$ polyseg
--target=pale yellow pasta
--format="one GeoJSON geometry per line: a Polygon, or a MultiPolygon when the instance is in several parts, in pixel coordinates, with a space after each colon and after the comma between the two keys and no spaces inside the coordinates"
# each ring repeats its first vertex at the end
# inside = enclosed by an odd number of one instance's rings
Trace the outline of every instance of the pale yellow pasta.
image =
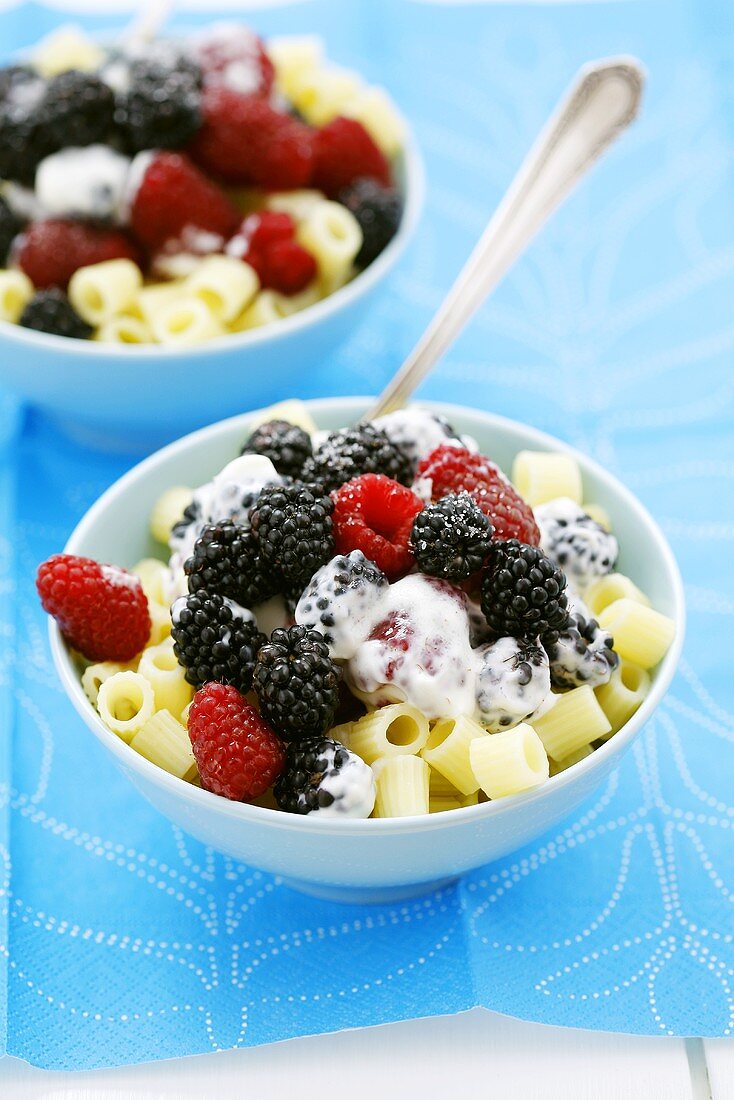
{"type": "Polygon", "coordinates": [[[182,518],[184,510],[192,502],[193,492],[189,487],[177,486],[164,491],[156,501],[154,505],[150,516],[149,525],[152,536],[160,543],[167,544],[173,526],[182,518]]]}
{"type": "Polygon", "coordinates": [[[17,323],[25,306],[34,295],[34,288],[30,279],[21,270],[5,269],[0,271],[0,320],[17,323]]]}
{"type": "Polygon", "coordinates": [[[318,281],[314,280],[298,293],[291,295],[274,292],[276,300],[276,309],[281,317],[288,317],[313,305],[323,297],[318,281]]]}
{"type": "Polygon", "coordinates": [[[675,624],[670,618],[626,596],[606,606],[598,617],[599,624],[611,633],[614,639],[614,650],[624,659],[645,669],[649,669],[657,665],[669,648],[675,635],[675,624]]]}
{"type": "Polygon", "coordinates": [[[374,816],[380,818],[400,817],[429,814],[429,783],[430,769],[427,763],[420,757],[414,756],[397,756],[385,761],[376,778],[376,795],[374,816]]]}
{"type": "Polygon", "coordinates": [[[363,82],[355,72],[333,66],[304,70],[298,75],[293,75],[290,82],[290,97],[300,113],[313,126],[322,127],[340,115],[344,115],[349,104],[357,98],[363,87],[363,82]]]}
{"type": "Polygon", "coordinates": [[[64,25],[53,31],[38,44],[33,52],[33,64],[42,76],[47,78],[72,69],[80,71],[92,71],[98,69],[104,59],[104,53],[95,42],[85,35],[81,28],[73,25],[64,25]]]}
{"type": "Polygon", "coordinates": [[[165,586],[169,571],[166,564],[155,558],[146,558],[139,561],[131,570],[140,580],[144,592],[149,601],[165,603],[165,586]]]}
{"type": "Polygon", "coordinates": [[[332,739],[342,744],[346,747],[349,747],[349,739],[354,722],[346,722],[333,727],[329,730],[327,736],[332,739]]]}
{"type": "Polygon", "coordinates": [[[82,687],[90,702],[96,706],[99,690],[102,684],[108,679],[119,672],[135,670],[137,666],[137,661],[129,663],[100,662],[89,665],[84,671],[81,678],[82,687]]]}
{"type": "Polygon", "coordinates": [[[609,516],[605,509],[600,504],[593,503],[584,503],[582,506],[585,513],[589,516],[607,532],[611,532],[612,528],[612,524],[609,516]]]}
{"type": "Polygon", "coordinates": [[[471,766],[469,752],[472,741],[478,737],[490,736],[484,728],[468,716],[456,716],[442,719],[435,723],[421,754],[431,767],[444,775],[463,796],[476,792],[479,786],[471,766]]]}
{"type": "Polygon", "coordinates": [[[297,228],[298,241],[316,258],[320,277],[326,288],[333,288],[350,275],[354,261],[361,247],[363,238],[361,227],[352,213],[342,205],[327,199],[313,207],[301,224],[297,228]]]}
{"type": "Polygon", "coordinates": [[[563,453],[522,450],[515,457],[512,468],[512,481],[519,493],[530,506],[534,507],[559,498],[567,498],[580,505],[582,498],[582,482],[580,469],[575,459],[563,453]]]}
{"type": "Polygon", "coordinates": [[[270,288],[259,292],[249,306],[229,325],[229,332],[240,332],[270,324],[282,319],[284,315],[282,311],[282,304],[280,300],[283,296],[270,288]]]}
{"type": "Polygon", "coordinates": [[[193,697],[193,687],[185,680],[184,669],[180,666],[174,653],[172,639],[168,638],[158,644],[146,648],[141,655],[137,671],[148,680],[154,691],[156,710],[167,710],[174,714],[180,714],[193,697]]]}
{"type": "Polygon", "coordinates": [[[309,434],[313,434],[318,430],[317,426],[304,402],[298,399],[288,399],[265,408],[260,414],[248,422],[248,427],[250,431],[263,424],[275,419],[281,419],[300,427],[309,434]]]}
{"type": "Polygon", "coordinates": [[[224,330],[222,324],[209,307],[202,299],[190,293],[177,298],[163,307],[159,314],[154,314],[151,325],[154,339],[161,344],[167,346],[185,347],[198,345],[223,334],[224,330]]]}
{"type": "Polygon", "coordinates": [[[171,635],[172,625],[170,611],[170,607],[168,603],[161,603],[157,601],[148,599],[148,609],[151,621],[151,628],[148,640],[148,647],[158,645],[171,635]]]}
{"type": "Polygon", "coordinates": [[[183,283],[180,279],[172,282],[161,283],[144,286],[139,292],[130,312],[138,315],[148,326],[152,334],[155,320],[165,308],[181,298],[183,283]]]}
{"type": "Polygon", "coordinates": [[[132,260],[120,258],[82,267],[73,273],[68,286],[68,295],[71,303],[81,317],[93,326],[98,326],[133,306],[142,287],[142,274],[139,267],[132,260]]]}
{"type": "Polygon", "coordinates": [[[97,341],[105,343],[115,343],[136,345],[154,342],[152,333],[148,325],[142,318],[135,316],[131,313],[122,313],[104,322],[97,330],[94,337],[97,341]]]}
{"type": "Polygon", "coordinates": [[[609,573],[592,582],[584,593],[584,600],[594,616],[598,617],[605,608],[619,599],[628,598],[646,606],[650,606],[650,600],[634,583],[629,577],[620,573],[609,573]]]}
{"type": "Polygon", "coordinates": [[[552,776],[560,773],[566,770],[573,765],[593,754],[593,749],[591,745],[586,745],[558,761],[550,759],[550,775],[552,776]]]}
{"type": "Polygon", "coordinates": [[[479,786],[490,799],[500,798],[534,788],[545,782],[549,776],[549,765],[548,756],[542,742],[533,728],[524,722],[511,729],[492,734],[484,738],[477,738],[470,744],[470,760],[479,786]]]}
{"type": "Polygon", "coordinates": [[[623,659],[607,683],[597,688],[595,694],[611,726],[610,735],[618,732],[621,727],[626,724],[637,710],[650,690],[651,682],[649,674],[643,669],[623,659]]]}
{"type": "Polygon", "coordinates": [[[434,795],[431,790],[429,797],[429,813],[433,813],[444,812],[448,810],[457,809],[478,804],[478,791],[466,796],[462,796],[457,791],[454,796],[448,795],[434,795]]]}
{"type": "Polygon", "coordinates": [[[549,756],[556,760],[561,760],[576,752],[610,731],[610,725],[590,686],[586,684],[556,697],[555,704],[541,715],[533,719],[533,727],[540,738],[549,756]]]}
{"type": "Polygon", "coordinates": [[[183,725],[187,727],[192,702],[190,701],[183,709],[181,713],[180,720],[183,725]]]}
{"type": "Polygon", "coordinates": [[[427,718],[416,708],[406,703],[397,703],[382,708],[366,715],[354,722],[350,734],[349,748],[370,765],[379,758],[416,754],[424,748],[429,736],[429,724],[427,718]]]}
{"type": "Polygon", "coordinates": [[[362,124],[387,157],[392,158],[398,153],[405,143],[406,129],[405,121],[384,89],[372,86],[359,91],[357,95],[343,105],[342,113],[347,117],[354,118],[362,124]]]}
{"type": "Polygon", "coordinates": [[[100,686],[96,705],[102,721],[123,740],[129,743],[132,738],[145,724],[155,711],[155,700],[153,687],[145,677],[134,671],[121,671],[107,678],[100,686]]]}
{"type": "Polygon", "coordinates": [[[197,774],[196,762],[193,755],[187,730],[168,710],[164,709],[153,715],[131,739],[130,746],[141,755],[170,774],[188,781],[197,774]]]}
{"type": "Polygon", "coordinates": [[[250,264],[231,256],[221,255],[210,255],[203,259],[185,281],[184,290],[202,300],[214,316],[225,325],[234,321],[254,299],[260,287],[258,276],[250,264]]]}
{"type": "Polygon", "coordinates": [[[314,206],[324,201],[325,197],[323,193],[315,189],[301,189],[292,191],[269,193],[264,202],[265,209],[289,214],[297,222],[302,221],[314,206]]]}
{"type": "Polygon", "coordinates": [[[281,94],[292,101],[295,90],[306,75],[317,70],[323,64],[324,48],[322,40],[318,36],[311,35],[307,36],[278,36],[268,40],[268,54],[275,68],[276,84],[281,94]]]}
{"type": "Polygon", "coordinates": [[[458,800],[462,798],[461,794],[447,778],[435,769],[431,768],[430,779],[430,798],[446,798],[458,800]]]}

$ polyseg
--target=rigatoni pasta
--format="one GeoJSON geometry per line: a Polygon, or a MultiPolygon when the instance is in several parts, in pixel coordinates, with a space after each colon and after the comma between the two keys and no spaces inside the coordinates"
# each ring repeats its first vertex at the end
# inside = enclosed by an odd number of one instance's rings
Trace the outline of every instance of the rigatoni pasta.
{"type": "Polygon", "coordinates": [[[147,720],[131,739],[130,746],[138,753],[170,774],[187,781],[193,779],[197,772],[196,765],[187,730],[168,710],[164,709],[159,711],[147,720]]]}
{"type": "Polygon", "coordinates": [[[128,743],[153,715],[155,711],[155,699],[153,687],[145,677],[134,671],[120,671],[105,679],[100,685],[96,704],[100,716],[105,725],[128,743]]]}
{"type": "Polygon", "coordinates": [[[599,615],[599,624],[613,634],[615,649],[622,658],[644,669],[649,669],[657,665],[669,648],[675,635],[675,625],[670,618],[627,596],[608,605],[599,615]]]}
{"type": "Polygon", "coordinates": [[[475,793],[479,785],[471,766],[469,752],[471,744],[476,738],[489,736],[486,730],[469,716],[460,716],[442,719],[435,723],[421,754],[431,767],[442,773],[451,784],[464,796],[475,793]]]}
{"type": "Polygon", "coordinates": [[[202,260],[184,282],[184,291],[202,300],[212,315],[224,325],[231,323],[249,306],[258,292],[260,284],[258,277],[253,268],[247,263],[234,257],[223,255],[211,255],[202,260]]]}
{"type": "Polygon", "coordinates": [[[549,756],[556,760],[562,760],[610,732],[610,724],[589,685],[583,685],[558,696],[552,706],[542,715],[532,720],[533,727],[540,738],[549,756]]]}
{"type": "Polygon", "coordinates": [[[353,214],[339,203],[325,200],[312,208],[297,229],[297,236],[300,242],[316,259],[320,277],[328,288],[340,284],[348,277],[362,244],[363,236],[361,228],[353,214]]]}
{"type": "Polygon", "coordinates": [[[549,776],[549,765],[548,756],[544,746],[534,729],[524,722],[510,729],[489,735],[485,738],[476,738],[470,745],[470,760],[478,785],[490,799],[500,798],[534,788],[545,782],[549,776]]]}
{"type": "Polygon", "coordinates": [[[182,517],[185,509],[191,502],[193,495],[193,490],[183,486],[176,486],[163,492],[156,501],[152,509],[149,522],[151,533],[154,539],[162,544],[167,545],[172,528],[182,517]]]}
{"type": "Polygon", "coordinates": [[[609,736],[617,731],[627,723],[640,706],[650,689],[651,681],[647,671],[623,659],[619,667],[613,673],[608,683],[596,689],[596,697],[610,724],[609,736]]]}
{"type": "Polygon", "coordinates": [[[34,290],[31,280],[21,271],[13,269],[0,270],[0,320],[17,323],[25,306],[33,296],[34,290]]]}
{"type": "Polygon", "coordinates": [[[512,481],[520,494],[532,507],[560,498],[569,498],[577,504],[581,503],[583,490],[581,474],[578,464],[572,456],[559,452],[545,452],[522,450],[515,457],[512,469],[512,481]]]}
{"type": "Polygon", "coordinates": [[[68,289],[69,300],[81,317],[93,326],[99,326],[132,307],[142,286],[142,273],[135,263],[127,259],[115,259],[80,268],[72,275],[68,289]]]}
{"type": "Polygon", "coordinates": [[[143,651],[138,664],[138,672],[147,679],[154,691],[156,710],[169,710],[173,715],[180,714],[193,697],[193,687],[186,681],[183,668],[179,664],[173,651],[173,643],[169,637],[158,644],[150,646],[143,651]]]}
{"type": "Polygon", "coordinates": [[[382,757],[417,754],[424,748],[429,736],[429,720],[416,708],[404,703],[399,703],[386,706],[364,716],[352,725],[349,738],[350,749],[369,764],[382,757]]]}
{"type": "Polygon", "coordinates": [[[426,761],[415,755],[401,755],[385,760],[376,778],[375,817],[401,817],[428,814],[430,807],[429,792],[430,770],[426,761]]]}
{"type": "Polygon", "coordinates": [[[625,598],[631,599],[646,606],[651,606],[648,598],[629,577],[620,573],[609,573],[593,582],[586,590],[584,594],[584,600],[593,614],[597,617],[611,604],[620,599],[625,598]]]}

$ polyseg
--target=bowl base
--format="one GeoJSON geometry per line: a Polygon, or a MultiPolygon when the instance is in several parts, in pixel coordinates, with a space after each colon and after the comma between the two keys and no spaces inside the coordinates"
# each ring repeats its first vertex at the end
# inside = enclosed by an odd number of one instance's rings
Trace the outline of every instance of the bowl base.
{"type": "Polygon", "coordinates": [[[399,902],[421,896],[444,888],[457,881],[459,875],[432,881],[391,887],[367,887],[335,886],[286,878],[283,879],[283,884],[296,891],[322,900],[353,905],[385,905],[399,902]]]}

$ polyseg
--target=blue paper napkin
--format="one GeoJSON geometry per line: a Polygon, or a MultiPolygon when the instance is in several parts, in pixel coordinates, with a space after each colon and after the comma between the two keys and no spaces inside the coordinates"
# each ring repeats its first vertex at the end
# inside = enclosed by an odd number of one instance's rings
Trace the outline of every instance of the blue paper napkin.
{"type": "MultiPolygon", "coordinates": [[[[456,344],[425,388],[425,396],[489,408],[548,429],[595,455],[632,486],[663,524],[683,569],[691,618],[685,656],[672,692],[615,775],[578,816],[538,843],[438,894],[395,906],[353,909],[300,897],[266,875],[218,856],[169,826],[139,797],[73,713],[56,680],[32,583],[37,563],[60,548],[83,511],[133,459],[92,454],[68,442],[42,419],[5,401],[0,424],[3,466],[0,499],[0,853],[5,871],[0,926],[0,1038],[8,1052],[42,1066],[75,1069],[181,1055],[481,1006],[551,1024],[652,1034],[725,1035],[732,1030],[734,694],[731,675],[732,564],[734,218],[731,49],[725,4],[661,3],[501,6],[317,0],[252,16],[264,32],[319,30],[335,58],[388,85],[414,123],[429,167],[428,209],[421,234],[376,307],[330,364],[331,393],[377,391],[427,322],[547,113],[581,61],[624,51],[641,56],[651,75],[643,117],[561,212],[456,344]]],[[[28,4],[0,15],[3,44],[25,44],[60,20],[59,13],[28,4]]]]}

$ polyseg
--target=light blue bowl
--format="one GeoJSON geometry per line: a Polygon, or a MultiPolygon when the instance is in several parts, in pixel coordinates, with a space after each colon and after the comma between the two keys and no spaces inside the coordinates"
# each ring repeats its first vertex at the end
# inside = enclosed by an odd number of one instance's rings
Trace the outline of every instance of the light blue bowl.
{"type": "Polygon", "coordinates": [[[316,384],[330,354],[364,318],[381,285],[402,254],[416,228],[423,205],[424,179],[422,160],[411,137],[395,168],[397,184],[404,197],[404,212],[398,233],[379,257],[347,285],[306,310],[256,330],[229,335],[190,349],[171,349],[158,346],[111,345],[47,335],[0,321],[0,383],[55,419],[71,435],[99,449],[148,450],[220,418],[274,401],[284,392],[299,393],[301,379],[308,378],[310,387],[316,384]]]}
{"type": "MultiPolygon", "coordinates": [[[[171,821],[215,849],[238,860],[281,875],[299,889],[335,900],[381,902],[418,894],[522,847],[575,811],[611,773],[660,702],[674,674],[683,642],[685,611],[681,578],[670,548],[655,521],[631,493],[596,463],[551,437],[519,423],[461,407],[440,406],[458,430],[475,436],[483,449],[509,471],[515,454],[524,448],[572,453],[582,469],[586,499],[600,504],[608,512],[621,546],[620,567],[650,596],[653,606],[676,621],[676,637],[668,653],[652,675],[652,689],[633,718],[599,750],[536,790],[492,802],[430,816],[375,820],[322,819],[317,815],[303,817],[229,801],[172,777],[140,756],[105,727],[81,688],[79,671],[53,620],[49,625],[54,660],[66,692],[83,720],[142,794],[171,821]]],[[[251,417],[241,416],[214,425],[176,442],[142,462],[106,491],[81,521],[67,544],[66,551],[128,566],[156,551],[148,531],[148,514],[160,493],[174,484],[196,485],[210,478],[238,453],[251,417]]],[[[329,429],[357,421],[369,403],[362,399],[327,399],[308,403],[318,426],[329,429]]]]}

